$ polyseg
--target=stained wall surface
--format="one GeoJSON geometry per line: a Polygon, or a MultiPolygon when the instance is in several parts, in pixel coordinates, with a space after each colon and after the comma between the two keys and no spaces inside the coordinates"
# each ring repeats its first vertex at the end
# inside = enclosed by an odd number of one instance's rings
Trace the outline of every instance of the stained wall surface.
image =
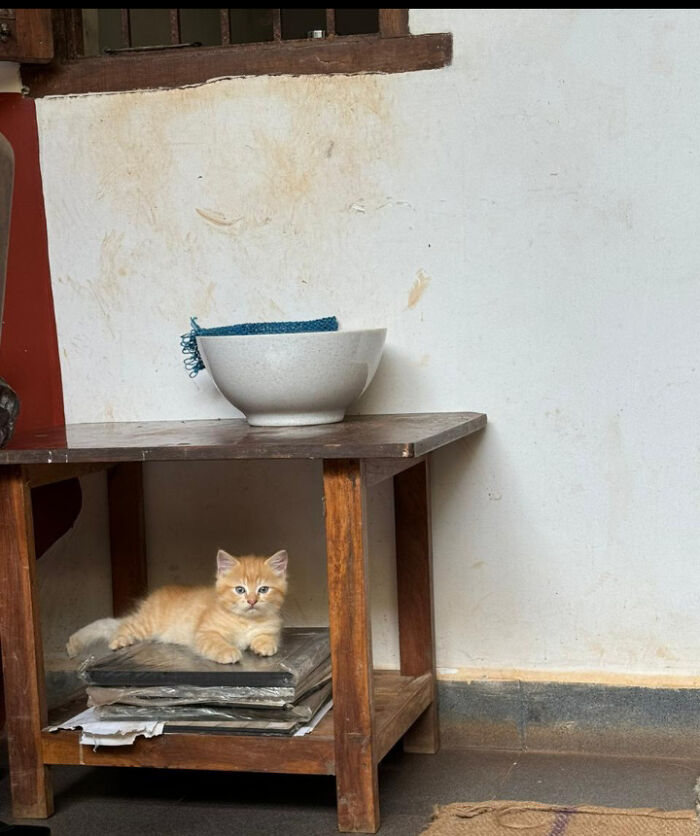
{"type": "MultiPolygon", "coordinates": [[[[343,327],[388,326],[388,346],[375,382],[355,409],[367,412],[474,410],[489,412],[488,431],[434,457],[433,506],[438,662],[446,676],[509,669],[570,673],[691,676],[700,658],[700,616],[695,589],[700,494],[697,312],[700,306],[699,160],[700,96],[700,18],[694,10],[416,10],[411,13],[412,32],[452,31],[455,62],[444,70],[387,76],[235,78],[187,89],[44,99],[38,103],[42,169],[67,421],[182,419],[232,416],[205,373],[192,381],[183,372],[177,339],[195,314],[204,325],[337,314],[343,327]]],[[[251,465],[149,465],[146,484],[152,582],[208,578],[216,548],[269,551],[288,546],[294,575],[289,618],[305,624],[325,619],[324,564],[318,466],[284,463],[255,470],[251,465]]],[[[396,660],[390,495],[383,491],[372,501],[375,640],[380,664],[396,660]]]]}

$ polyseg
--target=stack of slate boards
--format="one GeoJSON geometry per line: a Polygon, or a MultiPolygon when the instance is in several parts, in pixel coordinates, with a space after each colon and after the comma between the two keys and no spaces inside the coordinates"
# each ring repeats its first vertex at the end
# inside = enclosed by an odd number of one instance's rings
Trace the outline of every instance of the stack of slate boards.
{"type": "Polygon", "coordinates": [[[331,672],[328,628],[284,628],[278,654],[264,658],[247,651],[239,663],[223,665],[206,660],[181,646],[145,642],[114,652],[88,658],[81,667],[80,674],[87,687],[88,701],[101,720],[158,720],[164,722],[166,732],[215,732],[290,735],[311,724],[328,705],[331,699],[331,672]]]}

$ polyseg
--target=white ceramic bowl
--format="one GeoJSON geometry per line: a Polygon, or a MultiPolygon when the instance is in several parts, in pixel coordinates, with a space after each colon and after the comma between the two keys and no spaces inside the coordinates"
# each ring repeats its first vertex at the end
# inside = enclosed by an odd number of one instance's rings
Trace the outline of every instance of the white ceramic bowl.
{"type": "Polygon", "coordinates": [[[255,426],[295,426],[341,422],[349,405],[362,394],[372,380],[380,360],[387,329],[364,330],[230,336],[201,336],[196,339],[205,366],[222,395],[246,416],[248,423],[255,426]]]}

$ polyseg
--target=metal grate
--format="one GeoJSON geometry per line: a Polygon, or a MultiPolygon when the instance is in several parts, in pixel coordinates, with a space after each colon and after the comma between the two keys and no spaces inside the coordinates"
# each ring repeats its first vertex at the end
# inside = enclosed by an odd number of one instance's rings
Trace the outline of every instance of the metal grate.
{"type": "Polygon", "coordinates": [[[82,46],[75,53],[83,56],[200,46],[214,46],[314,38],[330,38],[363,35],[376,35],[380,33],[380,9],[82,9],[82,46]]]}

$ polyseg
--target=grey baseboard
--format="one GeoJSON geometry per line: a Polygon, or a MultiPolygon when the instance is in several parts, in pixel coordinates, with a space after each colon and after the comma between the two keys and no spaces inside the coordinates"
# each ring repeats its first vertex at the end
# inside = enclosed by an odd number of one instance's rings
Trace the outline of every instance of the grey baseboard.
{"type": "MultiPolygon", "coordinates": [[[[700,759],[700,689],[687,688],[679,689],[621,686],[580,683],[475,680],[467,682],[438,681],[442,746],[446,748],[524,751],[572,752],[598,754],[700,759]]],[[[82,686],[71,664],[47,669],[48,700],[50,705],[58,705],[82,686]]]]}
{"type": "Polygon", "coordinates": [[[700,758],[700,690],[633,687],[572,683],[509,681],[483,681],[461,682],[441,681],[438,685],[442,745],[447,748],[476,748],[521,751],[552,751],[676,758],[700,758]]]}

